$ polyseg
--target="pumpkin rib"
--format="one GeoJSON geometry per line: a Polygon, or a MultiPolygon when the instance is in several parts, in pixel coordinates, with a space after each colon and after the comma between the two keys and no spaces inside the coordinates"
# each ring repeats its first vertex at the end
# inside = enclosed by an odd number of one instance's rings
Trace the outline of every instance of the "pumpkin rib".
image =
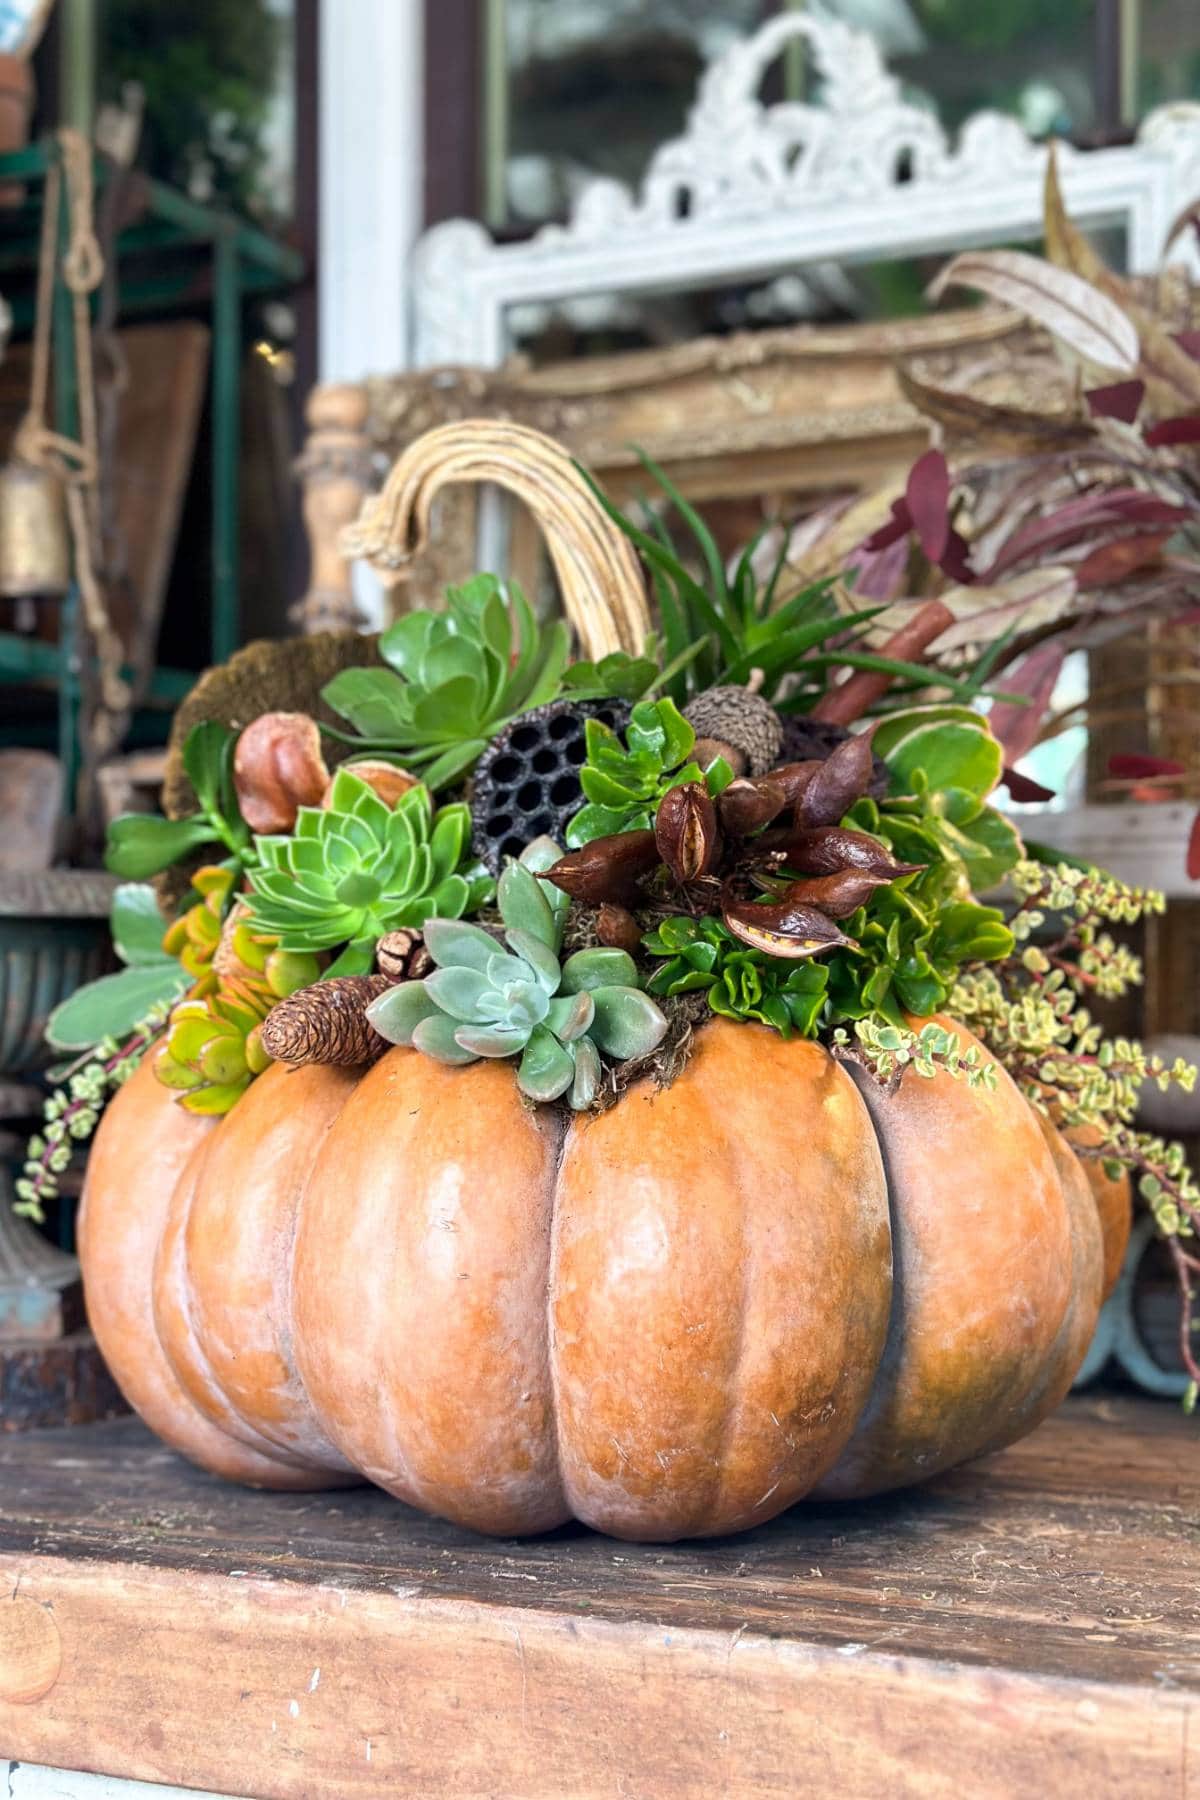
{"type": "Polygon", "coordinates": [[[158,1238],[151,1273],[152,1313],[158,1341],[179,1385],[198,1412],[224,1434],[257,1454],[275,1457],[288,1467],[307,1471],[305,1459],[271,1444],[232,1408],[219,1385],[195,1327],[185,1265],[185,1233],[198,1182],[226,1121],[221,1117],[214,1130],[195,1149],[175,1185],[158,1238]]]}
{"type": "MultiPolygon", "coordinates": [[[[887,1174],[897,1272],[889,1336],[871,1397],[840,1462],[814,1491],[818,1499],[858,1498],[921,1480],[976,1455],[1005,1433],[1019,1436],[1024,1409],[1063,1323],[1071,1298],[1071,1232],[1068,1200],[1035,1114],[1000,1065],[995,1090],[974,1089],[940,1070],[931,1080],[907,1069],[892,1094],[851,1064],[851,1072],[868,1106],[887,1174]]],[[[935,1022],[954,1029],[965,1047],[977,1042],[966,1028],[937,1014],[935,1022]]]]}
{"type": "Polygon", "coordinates": [[[352,1072],[313,1065],[295,1070],[277,1064],[266,1071],[221,1122],[194,1183],[182,1236],[183,1275],[190,1326],[219,1400],[220,1423],[253,1444],[336,1478],[340,1484],[362,1479],[340,1455],[322,1430],[296,1369],[290,1329],[290,1275],[299,1203],[321,1145],[357,1082],[352,1072]]]}
{"type": "Polygon", "coordinates": [[[128,1403],[169,1446],[214,1473],[253,1486],[289,1489],[311,1489],[312,1478],[274,1456],[261,1455],[229,1436],[198,1410],[178,1381],[154,1328],[151,1282],[157,1239],[173,1190],[197,1144],[217,1128],[213,1120],[192,1115],[176,1104],[176,1096],[157,1080],[154,1051],[147,1055],[107,1108],[92,1145],[78,1225],[79,1246],[89,1320],[103,1357],[128,1403]]]}
{"type": "Polygon", "coordinates": [[[663,1092],[645,1080],[628,1089],[620,1105],[571,1135],[560,1185],[554,1326],[564,1484],[576,1516],[617,1537],[658,1542],[747,1528],[786,1508],[836,1459],[865,1400],[887,1327],[890,1248],[882,1167],[861,1099],[842,1070],[816,1044],[784,1040],[762,1027],[714,1020],[703,1027],[687,1069],[663,1092]]]}
{"type": "Polygon", "coordinates": [[[548,1529],[570,1517],[557,1477],[543,1312],[557,1128],[548,1116],[524,1108],[511,1068],[491,1061],[451,1070],[410,1049],[394,1049],[364,1075],[325,1140],[300,1206],[292,1284],[297,1358],[302,1380],[325,1430],[341,1452],[371,1479],[411,1504],[479,1530],[504,1535],[548,1529]]]}

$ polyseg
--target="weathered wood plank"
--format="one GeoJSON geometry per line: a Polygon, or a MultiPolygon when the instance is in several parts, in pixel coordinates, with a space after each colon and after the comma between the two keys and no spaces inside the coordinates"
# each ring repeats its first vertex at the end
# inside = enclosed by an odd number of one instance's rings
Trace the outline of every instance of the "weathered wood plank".
{"type": "MultiPolygon", "coordinates": [[[[0,1444],[0,1591],[50,1610],[61,1645],[61,1673],[40,1701],[0,1701],[0,1755],[289,1800],[409,1793],[530,1795],[776,1793],[1141,1796],[1200,1800],[1200,1435],[1171,1405],[1111,1399],[1076,1401],[1023,1445],[915,1493],[862,1506],[801,1509],[743,1538],[667,1548],[620,1545],[574,1528],[528,1543],[491,1543],[423,1518],[370,1490],[326,1496],[268,1496],[231,1489],[185,1468],[129,1421],[0,1444]]],[[[0,1695],[6,1608],[0,1600],[0,1695]]]]}

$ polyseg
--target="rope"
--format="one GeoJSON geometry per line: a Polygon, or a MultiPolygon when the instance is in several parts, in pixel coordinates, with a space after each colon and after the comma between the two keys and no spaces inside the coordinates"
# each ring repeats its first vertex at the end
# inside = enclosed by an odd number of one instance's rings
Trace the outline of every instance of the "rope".
{"type": "Polygon", "coordinates": [[[102,705],[91,725],[95,749],[103,757],[119,742],[130,694],[120,674],[124,647],[112,624],[96,568],[99,552],[99,447],[89,297],[104,276],[104,262],[94,231],[94,196],[90,145],[79,131],[64,127],[58,133],[60,160],[47,173],[39,256],[30,404],[13,441],[16,457],[55,475],[64,485],[77,577],[86,628],[95,643],[102,705]],[[60,270],[71,297],[80,429],[78,441],[50,429],[48,414],[55,269],[64,180],[68,199],[70,231],[60,270]]]}

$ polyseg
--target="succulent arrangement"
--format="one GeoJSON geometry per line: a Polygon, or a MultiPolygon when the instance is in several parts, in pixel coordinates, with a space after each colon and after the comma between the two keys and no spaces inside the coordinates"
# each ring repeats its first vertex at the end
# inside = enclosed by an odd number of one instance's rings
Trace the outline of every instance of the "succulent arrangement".
{"type": "MultiPolygon", "coordinates": [[[[967,1022],[1045,1112],[1094,1131],[1096,1152],[1131,1168],[1170,1241],[1187,1302],[1199,1274],[1200,1199],[1177,1148],[1138,1136],[1131,1121],[1138,1080],[1190,1081],[1120,1040],[1107,1044],[1080,1000],[1121,991],[1140,971],[1102,926],[1159,902],[1038,856],[992,800],[1005,775],[1005,751],[983,710],[988,660],[952,673],[864,644],[879,609],[851,604],[837,579],[779,600],[777,567],[761,578],[754,546],[728,572],[701,520],[660,475],[662,489],[695,538],[697,574],[661,534],[611,511],[643,553],[658,600],[661,633],[640,654],[573,663],[565,625],[540,625],[524,596],[487,575],[449,593],[445,613],[410,612],[378,640],[384,667],[343,669],[320,696],[344,723],[327,727],[305,712],[264,712],[239,730],[202,723],[182,748],[196,807],[181,818],[119,818],[110,831],[109,864],[124,876],[112,920],[122,971],[76,996],[50,1020],[50,1042],[78,1059],[64,1069],[19,1187],[22,1208],[40,1214],[71,1151],[92,1130],[104,1098],[144,1056],[188,1111],[227,1112],[271,1061],[364,1066],[397,1044],[451,1066],[505,1060],[528,1103],[585,1112],[612,1104],[635,1079],[672,1080],[709,1014],[821,1043],[886,1086],[905,1068],[988,1085],[996,1068],[938,1020],[943,1008],[967,1022]],[[147,878],[181,867],[191,873],[185,899],[164,919],[147,878]]],[[[942,616],[899,637],[918,653],[942,616]]]]}
{"type": "Polygon", "coordinates": [[[546,891],[534,877],[558,861],[560,848],[548,840],[535,840],[500,878],[498,899],[504,942],[478,926],[436,918],[425,927],[425,945],[436,967],[430,975],[389,989],[368,1008],[368,1020],[388,1042],[412,1046],[439,1061],[458,1066],[483,1058],[519,1058],[516,1083],[532,1101],[549,1102],[566,1095],[573,1110],[586,1111],[595,1100],[602,1078],[601,1052],[619,1061],[646,1056],[657,1046],[668,1028],[665,1016],[641,989],[636,963],[625,950],[601,947],[579,951],[560,962],[563,925],[569,904],[562,892],[546,891]]]}

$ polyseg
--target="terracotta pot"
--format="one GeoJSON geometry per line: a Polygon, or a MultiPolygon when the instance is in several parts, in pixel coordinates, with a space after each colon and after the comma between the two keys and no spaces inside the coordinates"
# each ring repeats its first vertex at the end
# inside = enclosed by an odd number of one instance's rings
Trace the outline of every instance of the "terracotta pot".
{"type": "Polygon", "coordinates": [[[1002,1070],[994,1093],[908,1072],[890,1096],[813,1045],[718,1019],[700,1031],[689,1067],[666,1092],[643,1083],[600,1119],[572,1123],[521,1102],[510,1064],[450,1068],[397,1049],[360,1077],[319,1067],[268,1070],[219,1124],[184,1113],[146,1062],[109,1108],[92,1152],[79,1235],[92,1325],[127,1399],[166,1440],[204,1465],[253,1484],[315,1488],[364,1476],[420,1508],[490,1533],[539,1532],[573,1516],[623,1538],[661,1540],[749,1529],[805,1496],[862,1496],[919,1480],[1028,1432],[1065,1395],[1096,1324],[1104,1263],[1101,1224],[1077,1158],[1034,1114],[1002,1070]]]}
{"type": "MultiPolygon", "coordinates": [[[[0,155],[23,148],[28,142],[34,99],[34,85],[31,66],[26,59],[7,53],[0,53],[0,155]]],[[[16,206],[22,202],[25,192],[24,183],[0,183],[0,206],[16,206]]]]}

